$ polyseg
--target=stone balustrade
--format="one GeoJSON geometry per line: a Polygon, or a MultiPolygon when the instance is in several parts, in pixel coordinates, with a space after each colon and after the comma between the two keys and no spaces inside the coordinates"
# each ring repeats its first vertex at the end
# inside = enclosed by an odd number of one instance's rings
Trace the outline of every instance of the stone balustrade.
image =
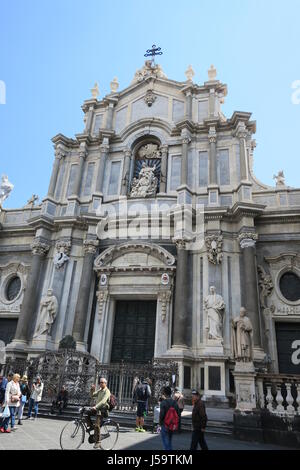
{"type": "Polygon", "coordinates": [[[258,374],[256,378],[256,385],[257,407],[261,409],[266,409],[271,413],[283,417],[289,417],[300,416],[300,376],[298,375],[266,374],[258,374]]]}

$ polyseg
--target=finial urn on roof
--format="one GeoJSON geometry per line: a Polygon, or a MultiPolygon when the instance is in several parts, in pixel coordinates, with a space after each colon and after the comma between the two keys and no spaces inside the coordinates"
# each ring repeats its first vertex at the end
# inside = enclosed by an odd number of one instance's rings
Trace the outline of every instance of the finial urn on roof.
{"type": "Polygon", "coordinates": [[[185,75],[188,81],[192,81],[193,77],[194,77],[195,73],[191,65],[190,64],[185,72],[185,75]]]}
{"type": "Polygon", "coordinates": [[[114,93],[116,93],[119,87],[119,85],[117,77],[114,77],[114,78],[110,83],[111,92],[114,93]]]}
{"type": "Polygon", "coordinates": [[[209,70],[208,71],[208,75],[209,81],[214,81],[216,78],[217,72],[216,68],[212,65],[211,65],[209,70]]]}
{"type": "Polygon", "coordinates": [[[91,90],[92,97],[93,99],[97,99],[99,95],[99,87],[97,82],[96,81],[94,86],[91,90]]]}

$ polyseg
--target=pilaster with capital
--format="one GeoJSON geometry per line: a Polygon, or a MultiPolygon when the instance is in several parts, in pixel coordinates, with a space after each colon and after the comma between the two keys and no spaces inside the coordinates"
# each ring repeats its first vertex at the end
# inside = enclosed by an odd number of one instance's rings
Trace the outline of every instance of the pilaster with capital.
{"type": "Polygon", "coordinates": [[[87,146],[85,142],[81,142],[80,144],[79,151],[79,161],[76,178],[73,189],[73,196],[79,197],[82,180],[83,170],[85,159],[87,155],[87,146]]]}
{"type": "Polygon", "coordinates": [[[209,184],[212,185],[217,185],[217,164],[216,147],[217,135],[216,130],[214,126],[210,126],[208,135],[209,145],[209,184]]]}
{"type": "Polygon", "coordinates": [[[186,134],[182,134],[182,153],[181,174],[181,185],[187,185],[188,179],[188,146],[191,141],[190,137],[186,134]]]}
{"type": "Polygon", "coordinates": [[[248,132],[244,123],[239,123],[237,127],[236,134],[235,134],[238,139],[239,139],[240,149],[240,163],[241,181],[246,180],[248,179],[247,168],[247,157],[246,144],[246,140],[249,136],[249,132],[248,132]]]}
{"type": "Polygon", "coordinates": [[[242,280],[243,278],[243,284],[241,285],[242,303],[246,309],[253,326],[253,337],[254,347],[261,348],[262,344],[261,335],[261,325],[260,316],[259,299],[258,284],[256,260],[256,250],[255,245],[258,238],[257,233],[245,231],[239,234],[238,239],[242,253],[243,273],[242,280]]]}
{"type": "Polygon", "coordinates": [[[39,281],[43,260],[49,250],[50,245],[36,238],[31,245],[32,253],[32,258],[31,269],[29,274],[19,317],[15,336],[15,340],[27,342],[29,340],[30,330],[34,322],[39,290],[37,288],[39,281]]]}
{"type": "Polygon", "coordinates": [[[161,167],[160,186],[160,191],[161,193],[165,193],[166,191],[167,175],[167,171],[168,151],[168,147],[167,145],[163,145],[160,147],[161,155],[161,167]]]}
{"type": "Polygon", "coordinates": [[[109,141],[106,137],[100,147],[100,158],[96,183],[96,190],[97,192],[102,194],[103,192],[103,187],[104,175],[107,157],[108,157],[109,149],[109,141]]]}
{"type": "Polygon", "coordinates": [[[158,292],[158,300],[161,304],[161,321],[164,323],[166,321],[167,309],[171,300],[172,292],[170,288],[161,288],[158,292]]]}
{"type": "Polygon", "coordinates": [[[94,275],[93,270],[93,263],[99,242],[98,240],[90,239],[86,239],[83,243],[84,258],[83,263],[82,272],[80,282],[78,295],[77,302],[75,310],[75,316],[73,328],[73,336],[75,340],[82,344],[84,343],[84,338],[87,314],[87,307],[89,304],[89,299],[91,290],[92,280],[94,275]]]}
{"type": "Polygon", "coordinates": [[[58,144],[55,150],[55,159],[53,164],[53,168],[51,177],[48,192],[48,196],[50,197],[54,197],[57,181],[60,166],[62,159],[66,154],[66,151],[63,146],[59,145],[58,144]]]}
{"type": "Polygon", "coordinates": [[[127,148],[123,151],[124,155],[124,161],[123,170],[122,181],[121,194],[126,196],[129,188],[129,182],[130,166],[132,155],[132,151],[127,148]]]}
{"type": "Polygon", "coordinates": [[[90,105],[87,114],[86,119],[86,123],[84,132],[87,134],[89,134],[91,133],[92,123],[93,121],[94,105],[90,105]]]}

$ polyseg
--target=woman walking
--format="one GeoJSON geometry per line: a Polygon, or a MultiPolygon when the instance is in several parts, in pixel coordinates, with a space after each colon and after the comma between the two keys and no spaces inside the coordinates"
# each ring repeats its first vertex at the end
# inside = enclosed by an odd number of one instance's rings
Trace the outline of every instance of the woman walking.
{"type": "Polygon", "coordinates": [[[19,384],[20,376],[19,374],[14,374],[12,380],[7,384],[5,394],[5,400],[4,404],[9,407],[10,413],[10,417],[4,419],[0,431],[3,433],[8,433],[11,431],[15,431],[15,417],[16,411],[20,405],[20,401],[21,393],[19,384]],[[11,430],[8,429],[9,420],[11,420],[11,430]]]}
{"type": "Polygon", "coordinates": [[[30,396],[30,390],[28,384],[28,379],[26,375],[23,375],[22,379],[20,381],[20,386],[21,396],[20,405],[18,411],[18,425],[22,425],[23,423],[22,422],[24,407],[30,396]]]}

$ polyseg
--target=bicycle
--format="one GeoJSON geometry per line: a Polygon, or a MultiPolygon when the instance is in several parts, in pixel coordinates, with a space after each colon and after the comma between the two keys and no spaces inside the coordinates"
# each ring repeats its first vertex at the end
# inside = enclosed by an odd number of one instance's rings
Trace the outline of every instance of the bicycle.
{"type": "MultiPolygon", "coordinates": [[[[62,450],[77,450],[84,442],[86,433],[89,433],[88,441],[90,444],[94,443],[94,426],[91,428],[88,427],[84,414],[87,410],[87,408],[83,407],[79,409],[80,416],[74,420],[66,424],[62,430],[60,436],[60,445],[62,450]]],[[[100,438],[101,448],[104,450],[112,450],[117,442],[119,434],[119,424],[108,418],[102,420],[100,427],[100,438]]]]}

